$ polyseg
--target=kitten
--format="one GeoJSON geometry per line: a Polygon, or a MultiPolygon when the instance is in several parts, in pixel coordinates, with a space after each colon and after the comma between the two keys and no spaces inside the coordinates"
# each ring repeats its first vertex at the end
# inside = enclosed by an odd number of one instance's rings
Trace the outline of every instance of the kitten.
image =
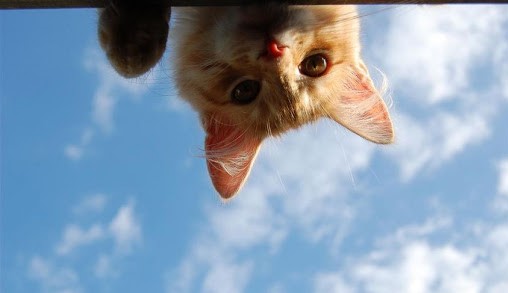
{"type": "Polygon", "coordinates": [[[384,101],[373,85],[367,69],[360,56],[359,19],[355,6],[338,5],[290,6],[278,3],[237,7],[207,7],[175,9],[177,16],[171,35],[173,48],[171,60],[175,69],[175,79],[180,95],[191,104],[200,115],[206,133],[205,152],[208,170],[213,184],[223,200],[232,198],[241,188],[248,176],[261,144],[266,137],[278,135],[323,117],[332,119],[357,134],[375,143],[388,144],[394,140],[393,127],[384,101]]]}

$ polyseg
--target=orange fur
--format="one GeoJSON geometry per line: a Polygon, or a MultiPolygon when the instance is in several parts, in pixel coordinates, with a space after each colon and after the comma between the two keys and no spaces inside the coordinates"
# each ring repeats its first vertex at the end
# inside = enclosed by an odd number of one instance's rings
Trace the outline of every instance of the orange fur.
{"type": "Polygon", "coordinates": [[[342,5],[324,6],[289,6],[281,4],[267,4],[262,6],[184,8],[176,11],[176,21],[171,34],[174,47],[173,63],[175,67],[175,80],[181,96],[186,100],[200,113],[207,131],[206,148],[212,181],[222,197],[228,198],[238,191],[245,180],[255,157],[252,153],[267,136],[279,135],[290,129],[299,127],[322,117],[330,118],[363,137],[377,143],[390,143],[393,139],[393,129],[385,103],[374,87],[360,55],[359,21],[355,6],[342,5]],[[231,100],[231,91],[243,79],[251,79],[261,82],[261,91],[253,102],[239,106],[231,100]],[[309,77],[300,73],[299,65],[306,57],[319,52],[327,57],[329,68],[323,76],[309,77]],[[268,60],[261,58],[267,39],[275,39],[286,48],[280,57],[268,60]],[[226,137],[222,143],[218,143],[217,138],[221,125],[227,125],[227,133],[242,133],[234,136],[237,142],[226,137]],[[243,172],[229,172],[224,168],[225,162],[243,172]],[[251,150],[248,156],[242,156],[240,149],[246,146],[251,150]],[[237,186],[225,188],[221,185],[228,180],[237,186]],[[211,123],[215,130],[210,132],[211,123]],[[242,145],[241,140],[250,142],[242,145]],[[251,141],[259,144],[253,147],[251,141]]]}

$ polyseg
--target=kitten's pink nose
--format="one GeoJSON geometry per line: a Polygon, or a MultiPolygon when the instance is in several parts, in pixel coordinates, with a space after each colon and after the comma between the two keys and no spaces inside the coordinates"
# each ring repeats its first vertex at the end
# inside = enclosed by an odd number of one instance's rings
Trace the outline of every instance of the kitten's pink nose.
{"type": "Polygon", "coordinates": [[[278,58],[282,56],[284,52],[285,46],[282,45],[277,43],[275,40],[272,39],[267,42],[267,53],[268,57],[274,58],[278,58]]]}

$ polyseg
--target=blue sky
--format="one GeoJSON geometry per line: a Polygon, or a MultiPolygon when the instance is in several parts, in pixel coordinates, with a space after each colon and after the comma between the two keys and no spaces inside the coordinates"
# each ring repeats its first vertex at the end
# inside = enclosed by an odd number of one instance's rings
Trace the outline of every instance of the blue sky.
{"type": "MultiPolygon", "coordinates": [[[[204,135],[195,113],[177,97],[170,79],[170,53],[159,66],[142,78],[124,81],[111,70],[98,47],[95,34],[96,12],[92,10],[0,11],[0,93],[1,103],[0,292],[286,292],[508,292],[508,6],[492,6],[406,6],[387,10],[363,18],[363,54],[377,81],[381,80],[377,67],[388,77],[397,142],[390,146],[376,146],[357,137],[326,120],[265,143],[246,186],[231,203],[222,204],[211,185],[201,153],[204,135]]],[[[378,11],[381,7],[362,7],[362,12],[378,11]]]]}

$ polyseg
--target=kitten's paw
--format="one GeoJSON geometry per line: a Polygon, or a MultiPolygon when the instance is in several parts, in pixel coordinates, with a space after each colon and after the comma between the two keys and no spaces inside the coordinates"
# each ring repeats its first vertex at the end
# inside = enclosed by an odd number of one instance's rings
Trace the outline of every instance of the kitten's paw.
{"type": "Polygon", "coordinates": [[[101,46],[105,52],[111,64],[119,74],[129,78],[136,77],[145,73],[155,65],[160,59],[165,51],[169,27],[168,23],[170,15],[171,7],[167,4],[139,4],[132,1],[113,0],[109,6],[99,11],[100,15],[98,29],[98,35],[101,46]]]}

